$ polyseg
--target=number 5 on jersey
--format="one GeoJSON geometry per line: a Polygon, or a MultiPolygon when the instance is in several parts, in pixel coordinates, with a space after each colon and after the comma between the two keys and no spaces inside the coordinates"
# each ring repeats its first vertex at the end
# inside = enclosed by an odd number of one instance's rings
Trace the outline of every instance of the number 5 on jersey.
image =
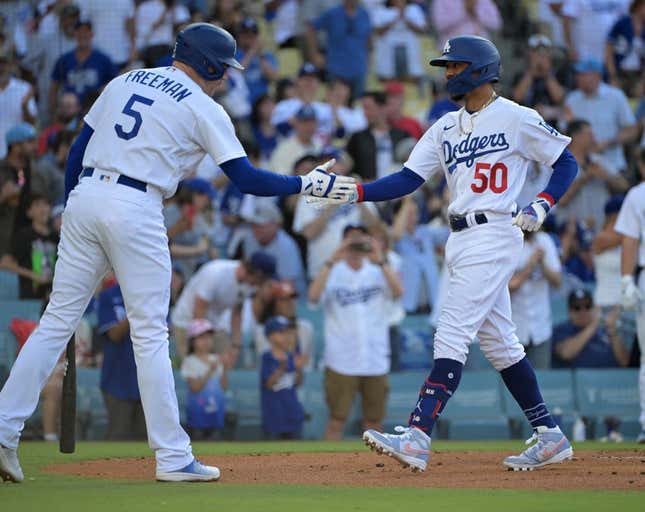
{"type": "Polygon", "coordinates": [[[479,161],[476,165],[473,179],[474,181],[471,185],[471,190],[476,193],[483,193],[488,189],[494,193],[499,194],[506,190],[508,185],[507,166],[500,162],[493,164],[479,161]]]}
{"type": "Polygon", "coordinates": [[[142,123],[141,113],[133,108],[134,104],[138,102],[149,106],[153,104],[154,100],[135,94],[133,94],[129,99],[121,112],[134,119],[134,124],[130,130],[126,132],[121,124],[115,124],[114,128],[118,137],[125,140],[129,140],[137,136],[142,123]]]}

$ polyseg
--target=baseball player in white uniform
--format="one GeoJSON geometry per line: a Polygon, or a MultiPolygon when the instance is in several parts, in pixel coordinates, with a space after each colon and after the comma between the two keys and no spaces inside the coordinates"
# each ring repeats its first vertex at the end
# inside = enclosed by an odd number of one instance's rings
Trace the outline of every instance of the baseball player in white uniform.
{"type": "Polygon", "coordinates": [[[24,422],[37,407],[39,394],[80,319],[98,282],[110,267],[114,270],[123,292],[138,371],[138,379],[150,444],[156,455],[156,479],[168,481],[218,480],[219,469],[202,465],[193,457],[189,436],[181,429],[168,348],[167,317],[169,302],[171,265],[162,212],[162,200],[173,195],[179,183],[208,153],[243,192],[259,195],[303,194],[333,197],[351,181],[325,172],[330,163],[302,177],[283,176],[254,168],[248,161],[227,113],[210,98],[225,79],[228,67],[242,69],[235,59],[236,42],[226,30],[201,22],[187,27],[178,34],[171,67],[134,70],[112,79],[85,117],[85,124],[70,150],[66,173],[66,191],[69,195],[65,211],[51,298],[38,326],[23,348],[0,395],[0,476],[19,483],[24,477],[16,453],[24,422]]]}
{"type": "Polygon", "coordinates": [[[642,149],[638,166],[643,181],[629,191],[621,207],[614,229],[623,236],[622,240],[621,263],[621,274],[622,304],[625,309],[637,309],[637,334],[641,355],[639,380],[640,398],[640,415],[641,431],[637,439],[638,443],[645,443],[645,271],[642,271],[645,267],[645,149],[642,149]],[[638,274],[638,281],[633,277],[638,274]]]}
{"type": "Polygon", "coordinates": [[[362,439],[376,451],[390,454],[405,466],[423,472],[428,463],[432,429],[446,403],[457,388],[470,343],[478,336],[483,352],[501,376],[535,431],[531,439],[537,442],[518,456],[508,457],[503,461],[508,468],[529,470],[570,458],[573,452],[569,443],[550,415],[542,398],[534,372],[515,333],[508,287],[523,240],[522,229],[533,232],[539,228],[549,210],[568,188],[578,170],[575,160],[566,147],[571,140],[545,123],[537,112],[496,95],[491,83],[499,79],[500,55],[491,41],[475,36],[461,36],[450,39],[445,45],[442,57],[431,61],[431,65],[445,67],[448,91],[455,97],[465,99],[465,108],[445,115],[428,130],[414,148],[401,171],[366,185],[353,185],[354,190],[338,201],[376,201],[392,199],[412,192],[434,173],[443,172],[452,196],[448,211],[452,232],[445,247],[449,279],[434,341],[434,367],[423,385],[407,427],[397,427],[397,434],[384,434],[374,430],[365,431],[362,439]],[[516,199],[524,183],[530,160],[552,166],[554,171],[545,189],[515,217],[516,199]]]}

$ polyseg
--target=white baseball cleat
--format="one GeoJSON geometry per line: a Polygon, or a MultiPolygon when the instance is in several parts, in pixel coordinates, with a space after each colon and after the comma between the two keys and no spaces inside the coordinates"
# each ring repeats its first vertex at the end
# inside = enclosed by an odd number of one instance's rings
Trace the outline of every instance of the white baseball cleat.
{"type": "Polygon", "coordinates": [[[381,433],[375,430],[368,430],[364,432],[363,439],[366,445],[379,454],[385,454],[394,458],[405,468],[411,468],[413,472],[422,472],[426,469],[430,454],[431,438],[417,428],[397,426],[394,430],[401,434],[391,434],[381,433]]]}
{"type": "Polygon", "coordinates": [[[526,441],[526,445],[535,441],[537,442],[517,456],[510,456],[505,458],[503,462],[510,470],[521,471],[528,471],[551,464],[558,463],[571,459],[573,455],[573,450],[567,438],[561,431],[559,427],[549,428],[545,426],[538,426],[531,438],[526,441]]]}
{"type": "Polygon", "coordinates": [[[175,471],[167,472],[161,472],[157,471],[155,480],[167,482],[193,482],[216,481],[220,478],[220,470],[216,467],[203,465],[195,458],[190,464],[183,468],[175,471]]]}
{"type": "Polygon", "coordinates": [[[0,445],[0,476],[3,481],[11,481],[17,483],[21,482],[25,479],[17,456],[17,451],[0,445]]]}

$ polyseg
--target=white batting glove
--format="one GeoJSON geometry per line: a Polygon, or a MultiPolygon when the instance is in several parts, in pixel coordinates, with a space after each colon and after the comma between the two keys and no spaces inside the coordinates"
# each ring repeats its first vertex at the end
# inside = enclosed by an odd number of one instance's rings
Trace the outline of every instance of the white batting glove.
{"type": "Polygon", "coordinates": [[[513,224],[525,231],[537,231],[541,226],[545,218],[551,207],[548,201],[542,198],[537,198],[522,210],[513,220],[513,224]]]}
{"type": "Polygon", "coordinates": [[[637,309],[643,300],[642,295],[635,282],[632,275],[623,275],[621,279],[621,301],[624,309],[629,310],[637,309]]]}
{"type": "Polygon", "coordinates": [[[355,195],[358,196],[356,190],[355,179],[351,177],[337,175],[328,171],[334,164],[336,160],[332,159],[321,166],[317,167],[306,175],[301,177],[302,183],[300,194],[309,196],[306,202],[323,202],[329,204],[336,204],[349,203],[351,198],[355,195]]]}

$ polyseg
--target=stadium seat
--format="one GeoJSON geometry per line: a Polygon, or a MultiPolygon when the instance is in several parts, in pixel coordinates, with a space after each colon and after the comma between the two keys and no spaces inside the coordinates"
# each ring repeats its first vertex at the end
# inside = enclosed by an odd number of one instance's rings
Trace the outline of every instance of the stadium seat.
{"type": "Polygon", "coordinates": [[[608,417],[618,418],[621,422],[619,430],[625,437],[632,438],[638,435],[640,428],[638,417],[640,410],[638,384],[638,369],[579,369],[574,371],[575,390],[580,414],[587,419],[590,429],[587,433],[587,437],[603,437],[606,433],[604,419],[608,417]]]}
{"type": "Polygon", "coordinates": [[[38,321],[40,317],[42,306],[41,300],[0,300],[0,358],[10,366],[16,358],[16,346],[15,337],[8,328],[13,318],[38,321]]]}
{"type": "Polygon", "coordinates": [[[408,371],[431,368],[433,360],[433,333],[428,321],[428,315],[409,315],[404,318],[399,327],[401,336],[400,345],[400,369],[403,371],[408,371]]]}
{"type": "Polygon", "coordinates": [[[508,420],[503,410],[500,378],[497,373],[492,371],[474,371],[464,374],[458,389],[450,400],[442,414],[438,427],[439,436],[446,432],[450,439],[510,439],[510,428],[508,420]]]}
{"type": "MultiPolygon", "coordinates": [[[[571,436],[573,426],[577,413],[574,392],[573,374],[571,370],[560,369],[562,370],[535,370],[544,400],[550,412],[554,416],[567,436],[571,436]]],[[[505,412],[511,420],[513,428],[513,437],[529,438],[532,434],[532,430],[523,412],[500,379],[501,383],[505,412]]]]}
{"type": "Polygon", "coordinates": [[[237,421],[235,432],[235,440],[255,440],[262,439],[263,435],[261,428],[261,411],[259,381],[259,370],[234,370],[229,373],[228,378],[228,385],[233,397],[232,401],[228,409],[236,413],[237,421]]]}
{"type": "Polygon", "coordinates": [[[79,430],[79,438],[90,440],[101,440],[105,439],[107,428],[107,412],[100,387],[100,369],[96,368],[79,367],[77,370],[77,403],[79,430]]]}
{"type": "Polygon", "coordinates": [[[0,300],[18,300],[19,296],[19,283],[17,274],[3,270],[0,270],[0,300]]]}
{"type": "Polygon", "coordinates": [[[323,380],[323,372],[317,371],[313,371],[304,374],[304,382],[299,392],[299,396],[304,408],[306,417],[303,429],[303,438],[311,440],[323,439],[328,417],[328,411],[325,399],[323,380]]]}

